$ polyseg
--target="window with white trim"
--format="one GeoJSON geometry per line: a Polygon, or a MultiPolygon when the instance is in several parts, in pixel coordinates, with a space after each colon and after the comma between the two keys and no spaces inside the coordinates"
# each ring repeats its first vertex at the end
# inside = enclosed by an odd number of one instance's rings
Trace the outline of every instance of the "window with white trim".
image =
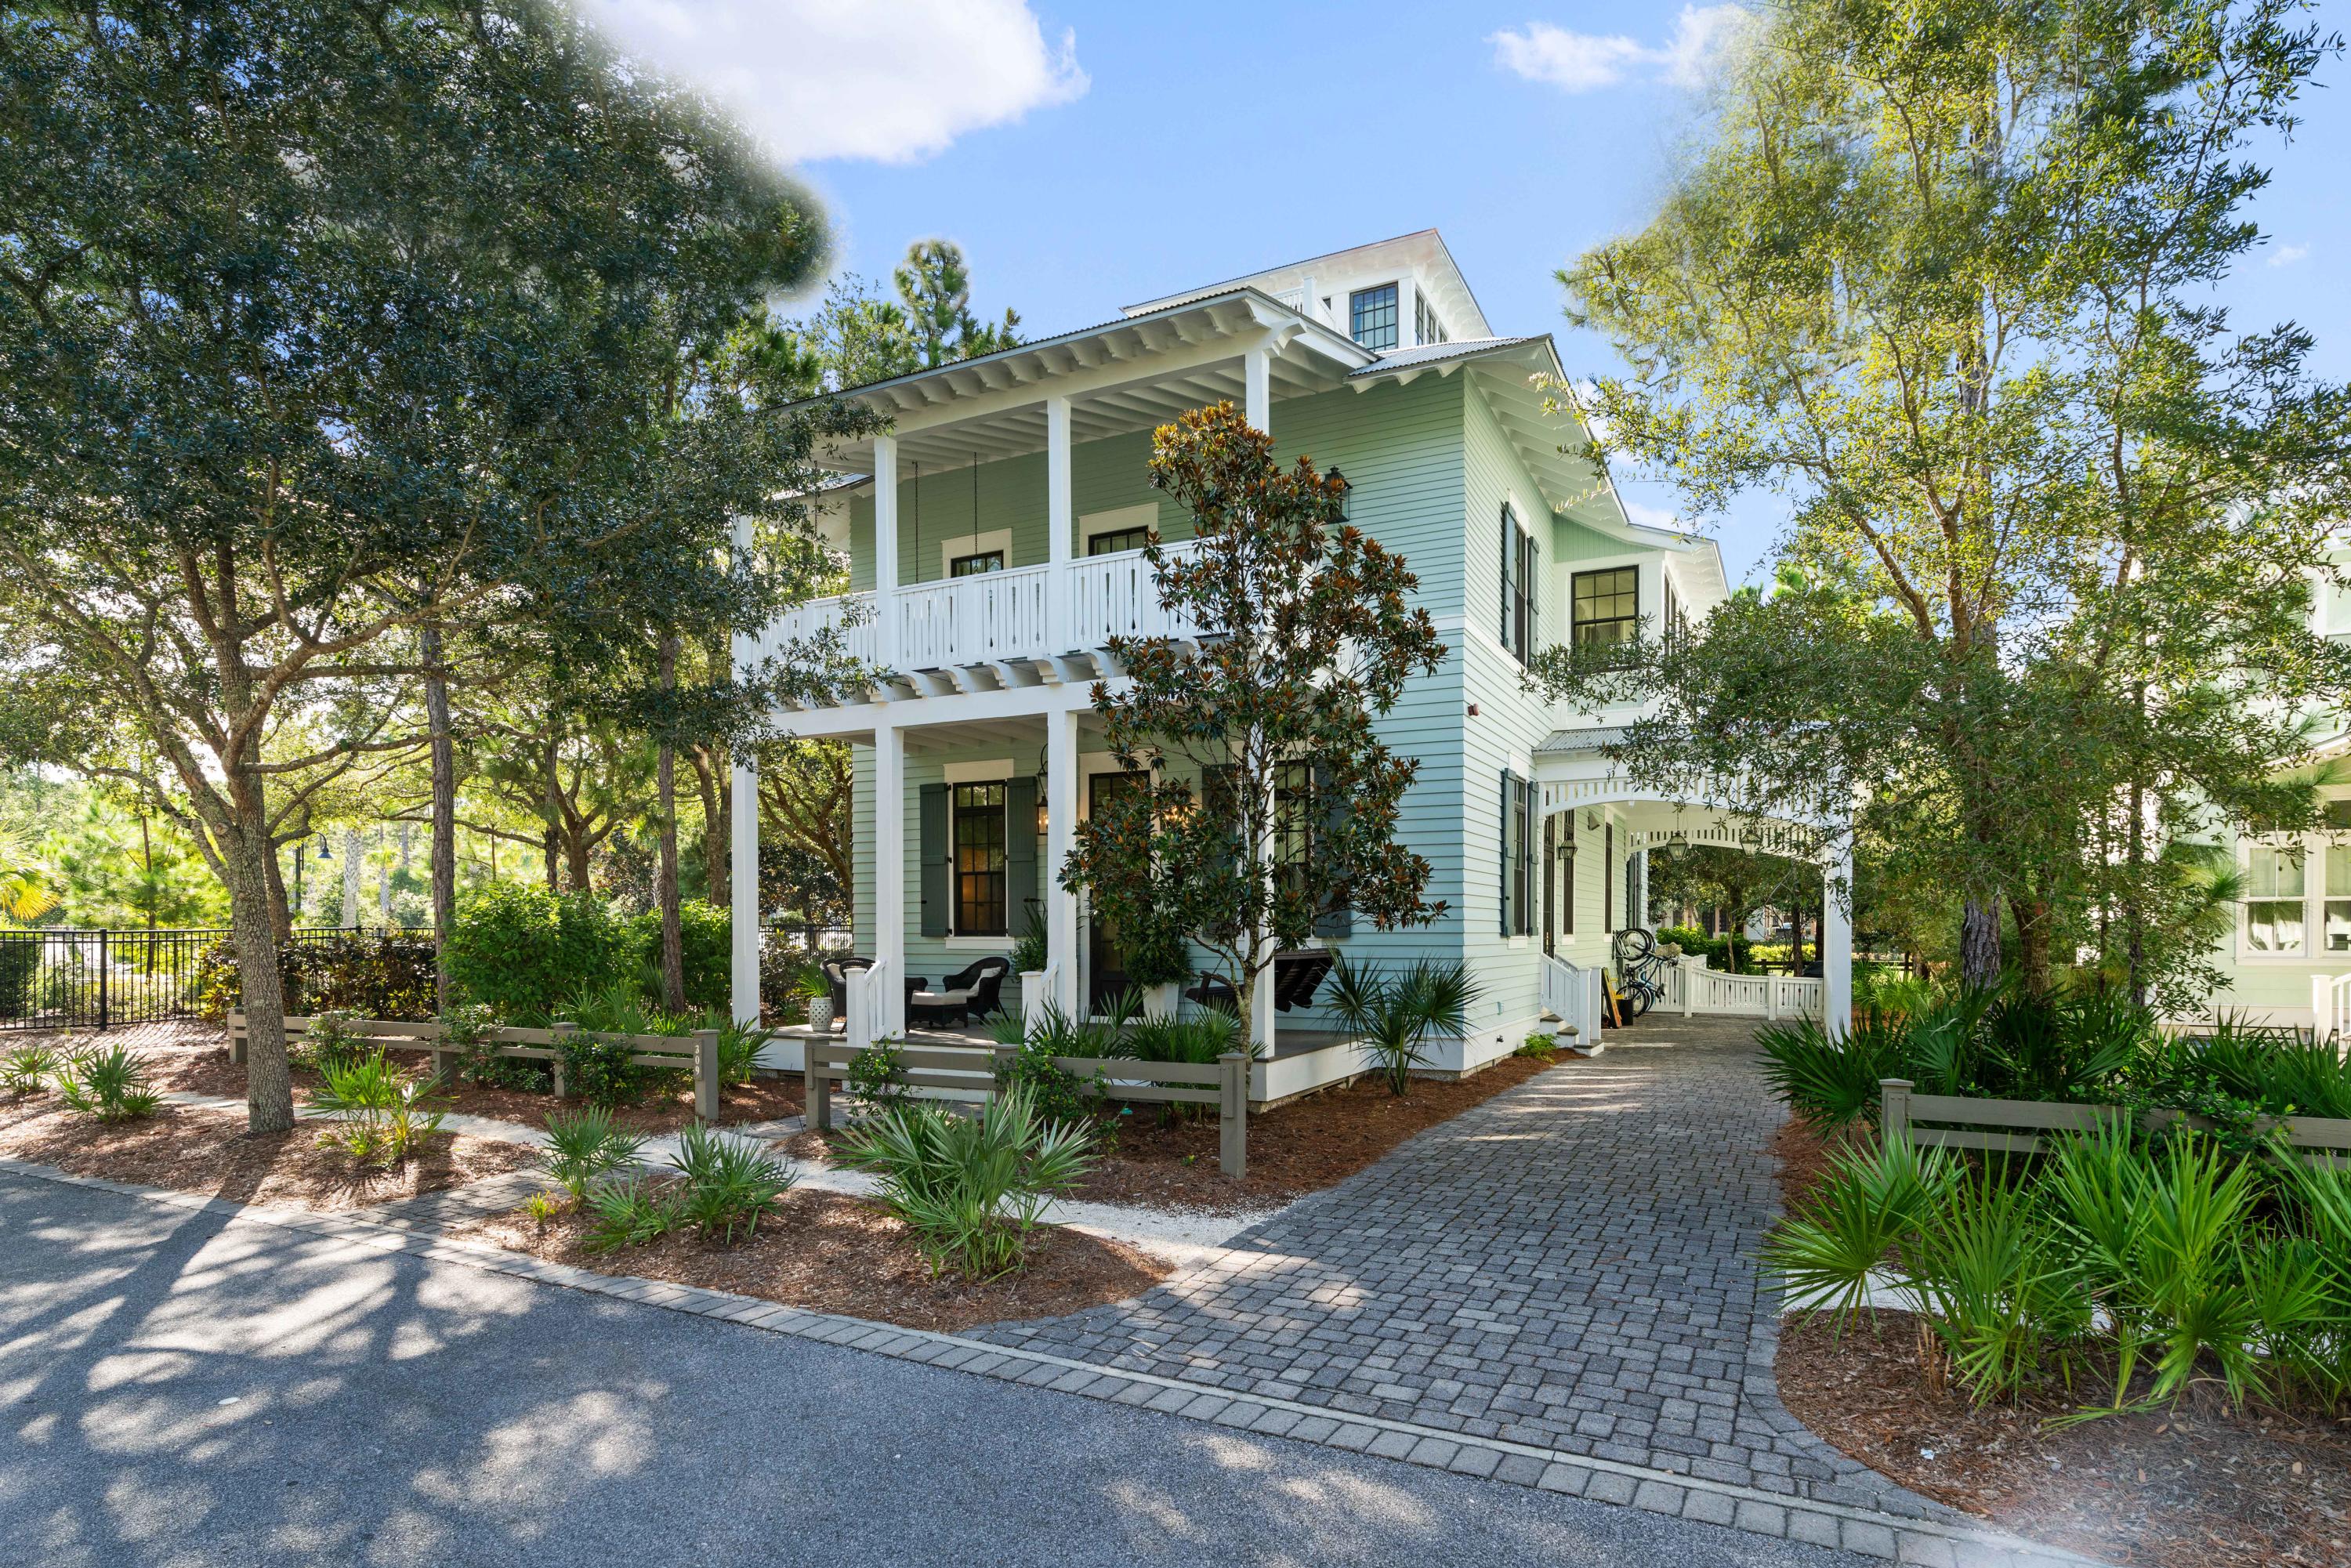
{"type": "Polygon", "coordinates": [[[1450,340],[1441,320],[1425,294],[1416,292],[1415,305],[1416,343],[1419,345],[1443,344],[1450,340]]]}
{"type": "Polygon", "coordinates": [[[2306,951],[2305,936],[2308,852],[2301,841],[2252,842],[2246,849],[2244,910],[2244,938],[2247,951],[2259,956],[2297,956],[2306,951]]]}
{"type": "Polygon", "coordinates": [[[1398,341],[1398,287],[1393,282],[1353,292],[1350,296],[1350,335],[1359,345],[1377,350],[1396,349],[1398,341]]]}

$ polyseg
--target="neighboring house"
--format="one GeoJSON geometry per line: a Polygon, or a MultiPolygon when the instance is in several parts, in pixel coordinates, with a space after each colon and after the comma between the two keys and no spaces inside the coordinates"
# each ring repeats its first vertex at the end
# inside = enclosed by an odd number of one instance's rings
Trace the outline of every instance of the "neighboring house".
{"type": "MultiPolygon", "coordinates": [[[[1597,974],[1615,929],[1645,923],[1645,848],[1667,841],[1734,841],[1714,812],[1629,789],[1598,751],[1626,716],[1557,710],[1521,686],[1526,662],[1546,643],[1679,635],[1727,596],[1723,565],[1712,541],[1635,523],[1583,450],[1575,417],[1550,407],[1538,382],[1562,373],[1548,336],[1497,336],[1437,233],[1425,231],[1132,306],[1116,320],[845,392],[890,419],[890,434],[843,445],[831,461],[861,477],[827,494],[824,527],[851,560],[852,594],[794,612],[768,641],[839,624],[860,657],[889,673],[868,688],[774,716],[778,731],[854,743],[857,798],[855,925],[859,952],[877,960],[852,1027],[877,1036],[902,1030],[905,976],[938,980],[985,954],[1006,954],[1033,911],[1048,932],[1049,967],[1022,984],[1073,1010],[1119,988],[1117,943],[1054,878],[1072,824],[1121,779],[1088,706],[1091,682],[1118,675],[1103,648],[1111,635],[1189,634],[1161,610],[1142,549],[1149,530],[1181,549],[1191,520],[1147,483],[1152,430],[1186,408],[1231,399],[1289,459],[1302,454],[1351,482],[1350,520],[1405,557],[1448,654],[1436,674],[1415,679],[1382,727],[1386,742],[1419,760],[1402,824],[1447,910],[1433,925],[1385,932],[1340,919],[1316,939],[1359,962],[1465,958],[1482,989],[1469,1032],[1435,1051],[1437,1069],[1466,1071],[1510,1051],[1550,1014],[1597,1033],[1597,974]]],[[[1849,1004],[1847,927],[1841,914],[1828,923],[1826,980],[1690,979],[1693,1006],[1759,1014],[1810,1005],[1841,1020],[1849,1004]]],[[[1277,1094],[1353,1071],[1353,1056],[1323,1013],[1257,1008],[1277,1094]]],[[[756,1012],[754,813],[739,814],[736,846],[737,1015],[756,1012]]]]}
{"type": "MultiPolygon", "coordinates": [[[[2234,929],[2215,956],[2225,983],[2212,999],[2213,1011],[2237,1011],[2259,1022],[2317,1026],[2320,1034],[2351,1038],[2351,717],[2336,713],[2318,717],[2306,753],[2291,766],[2313,777],[2322,800],[2325,827],[2306,834],[2236,835],[2226,841],[2233,852],[2243,887],[2234,929]]],[[[2318,583],[2313,611],[2315,631],[2332,637],[2351,637],[2351,591],[2318,583]]],[[[2335,557],[2338,565],[2351,567],[2351,551],[2335,557]]]]}

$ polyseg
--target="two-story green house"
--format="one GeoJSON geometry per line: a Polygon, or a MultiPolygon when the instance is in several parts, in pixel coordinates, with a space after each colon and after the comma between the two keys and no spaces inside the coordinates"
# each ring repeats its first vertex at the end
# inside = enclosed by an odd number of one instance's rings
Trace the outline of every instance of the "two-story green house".
{"type": "MultiPolygon", "coordinates": [[[[905,977],[937,981],[984,956],[1007,954],[1031,911],[1042,911],[1049,961],[1018,988],[1075,1011],[1121,987],[1116,942],[1056,880],[1072,827],[1119,779],[1088,705],[1092,682],[1119,677],[1103,647],[1113,633],[1187,635],[1159,606],[1142,549],[1149,530],[1180,549],[1190,521],[1146,480],[1152,430],[1185,409],[1229,399],[1290,458],[1303,454],[1351,481],[1351,520],[1406,559],[1449,653],[1385,718],[1384,739],[1419,761],[1403,824],[1447,908],[1430,926],[1385,932],[1338,923],[1320,940],[1356,959],[1466,958],[1482,988],[1471,1030],[1437,1052],[1438,1071],[1468,1071],[1508,1052],[1548,1018],[1600,1034],[1599,972],[1614,930],[1645,923],[1645,852],[1652,844],[1729,838],[1704,803],[1661,800],[1627,787],[1596,749],[1625,716],[1559,711],[1522,688],[1525,662],[1546,643],[1676,634],[1726,597],[1724,566],[1712,541],[1634,523],[1602,474],[1581,458],[1583,431],[1543,389],[1562,370],[1548,336],[1497,336],[1437,234],[1427,230],[1137,304],[1112,321],[845,392],[888,419],[887,434],[843,446],[832,459],[849,478],[827,495],[824,528],[850,561],[852,593],[796,611],[775,637],[835,623],[880,677],[831,701],[777,713],[778,732],[852,742],[856,772],[854,932],[863,957],[848,1027],[872,1039],[904,1029],[905,977]]],[[[1767,979],[1678,970],[1667,1005],[1761,1015],[1803,1007],[1845,1017],[1849,941],[1833,897],[1823,977],[1767,979]]],[[[1353,1049],[1319,1011],[1260,1007],[1259,1094],[1278,1097],[1356,1071],[1353,1049]]],[[[735,851],[737,1016],[757,1014],[755,813],[738,812],[735,851]]]]}

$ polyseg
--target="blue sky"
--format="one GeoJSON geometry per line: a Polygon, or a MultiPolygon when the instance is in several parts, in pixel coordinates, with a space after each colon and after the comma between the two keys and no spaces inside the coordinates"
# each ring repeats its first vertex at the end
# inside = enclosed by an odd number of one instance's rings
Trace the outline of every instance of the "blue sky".
{"type": "MultiPolygon", "coordinates": [[[[754,129],[787,152],[830,209],[842,267],[882,279],[914,238],[945,235],[967,250],[983,312],[1015,307],[1035,335],[1103,320],[1126,303],[1390,235],[1439,227],[1498,331],[1555,331],[1571,373],[1604,368],[1606,345],[1566,333],[1552,270],[1585,246],[1645,220],[1690,120],[1687,66],[1712,15],[1678,5],[1241,4],[1206,0],[1182,5],[977,0],[891,0],[847,19],[817,0],[582,0],[590,16],[733,101],[754,129]]],[[[2325,65],[2293,145],[2267,152],[2276,177],[2254,213],[2268,237],[2223,293],[2243,325],[2294,318],[2315,332],[2320,373],[2351,379],[2351,226],[2344,171],[2351,166],[2351,62],[2325,65]]],[[[1761,497],[1714,523],[1734,580],[1749,575],[1770,547],[1782,509],[1761,497]]],[[[1669,490],[1634,484],[1635,499],[1670,507],[1669,490]]],[[[2343,3],[2315,13],[2329,28],[2351,12],[2343,3]]]]}

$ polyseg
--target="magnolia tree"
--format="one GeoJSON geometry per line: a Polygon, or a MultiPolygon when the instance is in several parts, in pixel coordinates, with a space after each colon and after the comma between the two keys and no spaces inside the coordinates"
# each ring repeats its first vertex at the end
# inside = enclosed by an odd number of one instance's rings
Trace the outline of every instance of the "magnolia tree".
{"type": "Polygon", "coordinates": [[[1345,521],[1346,484],[1303,458],[1285,472],[1274,459],[1271,441],[1227,403],[1189,413],[1156,432],[1150,480],[1191,513],[1200,549],[1181,558],[1166,554],[1155,533],[1147,550],[1160,600],[1174,617],[1207,630],[1198,642],[1113,638],[1110,651],[1130,677],[1120,689],[1098,683],[1092,696],[1111,748],[1131,772],[1131,787],[1105,793],[1076,831],[1062,885],[1090,893],[1094,915],[1115,925],[1130,976],[1142,984],[1176,979],[1189,969],[1187,943],[1197,941],[1238,994],[1243,1038],[1254,1038],[1254,988],[1280,950],[1303,943],[1338,910],[1383,928],[1430,922],[1446,907],[1426,898],[1429,863],[1396,840],[1400,803],[1418,768],[1381,743],[1374,730],[1415,672],[1433,672],[1446,653],[1426,612],[1405,603],[1417,582],[1403,559],[1345,521]]]}

